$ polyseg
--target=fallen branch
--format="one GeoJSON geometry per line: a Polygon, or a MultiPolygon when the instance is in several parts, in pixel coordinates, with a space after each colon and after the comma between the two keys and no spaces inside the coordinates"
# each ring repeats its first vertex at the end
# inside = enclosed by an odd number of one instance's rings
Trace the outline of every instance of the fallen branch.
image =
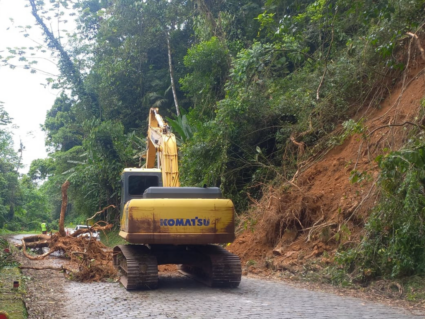
{"type": "Polygon", "coordinates": [[[87,219],[87,223],[88,225],[88,221],[91,220],[96,216],[102,213],[108,209],[112,207],[112,208],[116,208],[116,206],[114,205],[110,205],[104,208],[100,211],[96,212],[93,216],[87,219]]]}
{"type": "Polygon", "coordinates": [[[63,271],[67,271],[73,273],[75,271],[67,267],[62,266],[60,267],[46,266],[42,267],[38,267],[22,266],[17,267],[20,269],[24,269],[41,270],[52,270],[63,271]]]}
{"type": "Polygon", "coordinates": [[[407,121],[401,124],[390,124],[382,126],[379,127],[375,129],[370,133],[369,133],[368,137],[370,137],[372,134],[381,129],[391,127],[399,127],[407,125],[411,125],[416,127],[422,130],[425,130],[425,127],[417,125],[417,124],[407,121]]]}
{"type": "Polygon", "coordinates": [[[112,229],[113,225],[114,224],[109,224],[105,226],[94,226],[89,228],[81,229],[80,229],[76,231],[71,235],[69,236],[73,237],[77,237],[82,234],[86,233],[90,233],[94,231],[103,231],[112,229]]]}
{"type": "MultiPolygon", "coordinates": [[[[347,220],[344,221],[343,225],[345,225],[348,223],[358,210],[369,197],[376,184],[376,182],[374,182],[371,187],[369,191],[365,197],[363,197],[362,201],[354,208],[352,213],[347,220]]],[[[341,227],[342,225],[339,226],[338,233],[341,229],[341,227]]]]}
{"type": "Polygon", "coordinates": [[[292,134],[290,137],[291,142],[297,146],[298,148],[299,155],[302,156],[304,153],[305,146],[304,142],[297,142],[294,136],[292,134]]]}
{"type": "Polygon", "coordinates": [[[421,52],[421,56],[424,61],[425,59],[425,52],[420,43],[420,40],[416,34],[409,32],[407,32],[407,36],[408,35],[415,39],[419,50],[421,52]]]}

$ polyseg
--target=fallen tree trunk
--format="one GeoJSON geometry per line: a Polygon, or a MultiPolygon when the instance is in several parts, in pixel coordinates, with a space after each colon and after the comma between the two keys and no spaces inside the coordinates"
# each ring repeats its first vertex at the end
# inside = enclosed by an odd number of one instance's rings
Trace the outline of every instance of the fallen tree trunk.
{"type": "MultiPolygon", "coordinates": [[[[26,248],[40,248],[49,247],[50,243],[50,241],[46,240],[44,241],[32,242],[26,243],[26,248]]],[[[16,248],[21,249],[23,248],[23,244],[19,244],[15,245],[16,248]]]]}
{"type": "Polygon", "coordinates": [[[69,236],[73,237],[77,237],[82,234],[87,233],[91,233],[94,231],[103,231],[112,229],[113,225],[114,224],[108,224],[104,226],[99,226],[101,225],[90,227],[91,228],[80,229],[76,231],[72,234],[69,236]]]}
{"type": "MultiPolygon", "coordinates": [[[[41,270],[48,269],[72,272],[74,279],[85,282],[99,281],[104,278],[116,278],[117,272],[112,263],[113,252],[100,242],[93,238],[84,237],[79,235],[96,231],[103,231],[112,229],[113,225],[102,221],[98,222],[92,227],[76,231],[72,235],[67,236],[65,231],[64,224],[67,202],[67,190],[70,182],[66,181],[61,187],[62,193],[62,198],[61,213],[59,223],[59,232],[52,235],[39,235],[24,237],[21,245],[16,246],[22,249],[23,254],[30,260],[41,260],[57,251],[62,252],[64,256],[69,258],[78,265],[78,271],[74,271],[69,268],[63,267],[21,267],[21,269],[30,269],[41,270]],[[32,256],[27,253],[26,248],[38,248],[49,247],[49,252],[38,256],[32,256]]],[[[110,205],[94,215],[90,220],[107,209],[116,206],[110,205]]]]}
{"type": "Polygon", "coordinates": [[[50,240],[51,238],[51,236],[50,235],[46,235],[40,234],[42,235],[36,235],[24,237],[26,243],[36,242],[39,241],[46,240],[50,240]]]}
{"type": "Polygon", "coordinates": [[[43,259],[51,254],[55,252],[55,250],[51,250],[48,252],[42,255],[36,256],[30,256],[26,251],[26,244],[24,239],[22,239],[22,249],[23,253],[28,259],[33,260],[39,260],[43,259]]]}

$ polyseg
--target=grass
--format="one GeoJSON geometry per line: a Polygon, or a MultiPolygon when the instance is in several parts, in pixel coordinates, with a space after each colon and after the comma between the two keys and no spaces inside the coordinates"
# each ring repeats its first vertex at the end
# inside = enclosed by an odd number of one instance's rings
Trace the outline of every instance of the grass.
{"type": "Polygon", "coordinates": [[[114,229],[105,233],[104,232],[100,232],[100,239],[103,244],[109,247],[113,247],[117,245],[120,245],[127,244],[127,243],[123,238],[118,235],[119,231],[119,229],[114,229]]]}
{"type": "Polygon", "coordinates": [[[405,299],[412,302],[417,302],[425,300],[425,277],[423,276],[413,276],[411,277],[407,277],[402,279],[401,281],[402,287],[403,285],[404,291],[405,299]]]}
{"type": "Polygon", "coordinates": [[[315,261],[304,264],[303,269],[294,275],[293,273],[286,274],[292,279],[307,282],[313,282],[325,284],[331,284],[338,287],[344,288],[348,288],[365,292],[371,292],[375,295],[380,295],[386,298],[404,300],[409,301],[411,305],[422,305],[425,300],[425,274],[421,275],[410,276],[393,279],[378,279],[367,282],[357,282],[350,277],[345,271],[334,264],[330,265],[315,261]]]}
{"type": "Polygon", "coordinates": [[[8,314],[10,319],[16,319],[27,318],[27,314],[26,310],[25,305],[22,298],[25,293],[24,281],[22,279],[22,274],[17,266],[10,267],[5,267],[0,270],[0,311],[4,311],[8,314]],[[13,281],[17,281],[20,283],[19,288],[13,288],[13,281]]]}
{"type": "Polygon", "coordinates": [[[6,240],[0,237],[0,312],[6,312],[10,319],[21,319],[27,318],[27,312],[23,301],[23,297],[26,293],[25,288],[25,282],[17,263],[13,259],[11,254],[3,252],[5,248],[10,248],[6,240]],[[19,281],[19,288],[14,288],[13,285],[14,281],[19,281]]]}
{"type": "Polygon", "coordinates": [[[40,233],[41,235],[41,230],[26,230],[12,231],[5,229],[0,229],[0,236],[8,235],[21,234],[35,234],[40,233]]]}

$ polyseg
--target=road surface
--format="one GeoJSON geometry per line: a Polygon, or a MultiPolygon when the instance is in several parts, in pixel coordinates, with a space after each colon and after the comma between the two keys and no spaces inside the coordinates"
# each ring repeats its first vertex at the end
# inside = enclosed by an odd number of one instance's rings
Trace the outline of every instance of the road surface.
{"type": "Polygon", "coordinates": [[[380,318],[391,319],[424,318],[412,314],[406,311],[349,297],[343,297],[321,292],[295,288],[282,282],[274,282],[244,277],[239,288],[235,289],[213,289],[205,286],[177,273],[173,273],[160,276],[160,284],[158,289],[153,291],[137,291],[129,292],[117,283],[106,283],[84,284],[73,282],[67,282],[65,292],[67,301],[61,318],[154,318],[158,319],[175,318],[199,319],[214,318],[232,319],[247,318],[287,319],[306,318],[329,318],[341,319],[380,318]]]}
{"type": "MultiPolygon", "coordinates": [[[[384,319],[410,319],[425,318],[411,313],[405,310],[350,297],[338,296],[333,294],[297,288],[287,283],[243,277],[240,286],[235,289],[215,289],[207,287],[177,272],[160,273],[159,289],[151,291],[127,291],[118,283],[96,283],[86,284],[66,280],[58,271],[44,270],[23,270],[24,275],[28,278],[27,287],[29,293],[26,298],[29,318],[67,318],[74,319],[91,318],[149,318],[164,319],[168,318],[185,319],[237,319],[241,318],[294,319],[302,318],[333,319],[358,319],[363,318],[384,319]]],[[[56,265],[64,259],[52,258],[43,261],[31,262],[34,266],[39,263],[43,267],[50,263],[56,265]]],[[[29,262],[23,258],[23,263],[29,262]]]]}

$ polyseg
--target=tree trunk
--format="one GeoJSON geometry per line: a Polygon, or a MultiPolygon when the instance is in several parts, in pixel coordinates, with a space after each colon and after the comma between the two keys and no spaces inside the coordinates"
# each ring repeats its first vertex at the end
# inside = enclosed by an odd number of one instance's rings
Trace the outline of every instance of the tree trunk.
{"type": "Polygon", "coordinates": [[[64,222],[67,205],[67,190],[70,184],[69,181],[67,181],[62,185],[61,189],[62,195],[62,200],[60,216],[59,225],[59,234],[61,237],[65,237],[66,235],[66,233],[64,227],[64,222]]]}
{"type": "Polygon", "coordinates": [[[41,235],[36,235],[24,237],[26,243],[37,242],[37,241],[50,240],[51,238],[51,236],[50,235],[46,235],[40,234],[41,235]]]}
{"type": "Polygon", "coordinates": [[[66,76],[67,80],[72,84],[80,99],[88,104],[93,108],[99,111],[99,115],[101,119],[101,111],[97,97],[88,93],[85,88],[83,78],[79,70],[72,61],[71,58],[59,41],[49,29],[44,22],[41,16],[39,15],[37,7],[36,0],[29,0],[30,4],[32,8],[32,14],[35,18],[37,22],[41,27],[43,31],[47,38],[48,45],[56,49],[60,53],[61,67],[63,69],[62,73],[66,76]]]}
{"type": "Polygon", "coordinates": [[[169,69],[171,84],[174,101],[176,108],[176,112],[177,116],[180,116],[179,106],[177,97],[176,93],[176,89],[174,79],[174,75],[172,63],[171,49],[170,44],[170,36],[168,31],[165,31],[166,35],[168,54],[169,69]]]}

